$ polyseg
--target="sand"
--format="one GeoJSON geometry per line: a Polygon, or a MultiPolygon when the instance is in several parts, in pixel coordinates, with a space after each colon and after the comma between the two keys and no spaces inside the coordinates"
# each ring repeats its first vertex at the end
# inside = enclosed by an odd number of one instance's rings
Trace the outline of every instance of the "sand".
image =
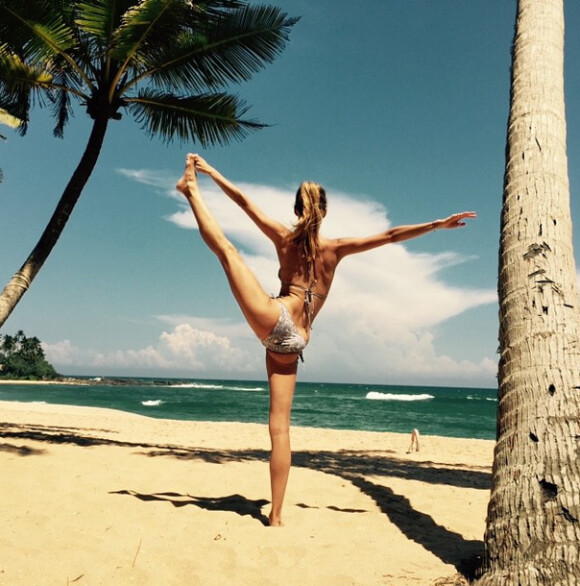
{"type": "Polygon", "coordinates": [[[292,429],[293,461],[284,511],[284,528],[265,527],[269,510],[268,437],[266,425],[159,420],[111,410],[28,403],[0,402],[0,584],[9,586],[222,585],[344,586],[466,584],[458,572],[468,570],[482,550],[494,442],[421,436],[420,452],[406,454],[411,435],[302,428],[292,429]]]}

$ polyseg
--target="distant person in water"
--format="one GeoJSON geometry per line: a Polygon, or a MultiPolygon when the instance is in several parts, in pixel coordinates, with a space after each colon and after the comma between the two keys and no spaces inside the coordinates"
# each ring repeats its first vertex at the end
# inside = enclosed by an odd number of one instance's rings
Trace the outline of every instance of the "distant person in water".
{"type": "Polygon", "coordinates": [[[294,201],[294,211],[297,218],[295,225],[289,228],[264,214],[248,197],[197,154],[187,154],[185,170],[176,187],[187,199],[196,218],[202,238],[219,259],[226,274],[232,292],[249,325],[266,349],[266,365],[270,394],[269,427],[271,442],[270,470],[272,507],[269,517],[270,526],[282,526],[282,508],[291,462],[290,435],[290,415],[297,374],[298,361],[309,340],[312,324],[327,298],[337,265],[346,256],[367,251],[377,247],[418,237],[438,229],[451,229],[466,225],[464,219],[476,217],[475,212],[464,212],[427,223],[395,227],[378,234],[363,237],[328,239],[319,236],[320,226],[327,212],[327,200],[325,190],[315,182],[305,182],[300,185],[294,201]],[[196,172],[208,175],[250,218],[275,246],[280,266],[279,273],[281,288],[278,298],[273,298],[266,293],[239,253],[225,235],[201,197],[196,172]]]}

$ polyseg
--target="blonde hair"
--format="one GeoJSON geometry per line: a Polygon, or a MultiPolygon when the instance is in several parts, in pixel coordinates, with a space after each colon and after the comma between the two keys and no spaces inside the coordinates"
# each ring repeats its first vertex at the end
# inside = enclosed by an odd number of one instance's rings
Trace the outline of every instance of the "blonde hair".
{"type": "Polygon", "coordinates": [[[295,204],[294,208],[298,218],[290,237],[295,244],[301,246],[303,256],[306,262],[308,278],[315,278],[314,271],[315,261],[319,248],[319,231],[322,220],[326,214],[326,208],[327,204],[326,193],[322,186],[314,182],[305,181],[300,186],[296,193],[295,204]]]}

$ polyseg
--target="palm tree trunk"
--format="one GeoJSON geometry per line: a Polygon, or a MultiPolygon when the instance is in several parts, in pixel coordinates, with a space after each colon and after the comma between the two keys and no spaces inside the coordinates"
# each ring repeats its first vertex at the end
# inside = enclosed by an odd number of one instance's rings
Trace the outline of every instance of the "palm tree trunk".
{"type": "Polygon", "coordinates": [[[108,118],[100,117],[95,120],[88,142],[82,157],[63,193],[51,218],[38,242],[18,272],[15,273],[0,295],[0,327],[4,324],[42,267],[62,233],[71,214],[97,162],[104,139],[108,123],[108,118]]]}
{"type": "Polygon", "coordinates": [[[580,584],[580,468],[578,454],[580,446],[580,312],[573,253],[567,161],[563,71],[564,25],[563,0],[519,0],[513,52],[510,111],[509,115],[499,260],[500,342],[498,426],[485,543],[484,572],[477,586],[551,586],[580,584]]]}

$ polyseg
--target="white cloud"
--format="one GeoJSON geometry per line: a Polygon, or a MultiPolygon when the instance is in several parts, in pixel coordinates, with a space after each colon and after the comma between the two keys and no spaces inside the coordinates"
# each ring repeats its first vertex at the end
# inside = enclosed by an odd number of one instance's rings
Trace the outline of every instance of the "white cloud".
{"type": "Polygon", "coordinates": [[[172,372],[188,373],[192,376],[216,375],[216,373],[226,373],[232,378],[241,375],[256,375],[263,363],[263,358],[256,353],[256,347],[244,349],[244,337],[248,341],[245,332],[238,341],[235,330],[240,330],[240,326],[233,326],[231,339],[206,329],[197,329],[189,323],[179,323],[169,331],[163,331],[155,344],[136,350],[119,350],[109,353],[103,353],[93,349],[83,349],[75,347],[68,339],[54,344],[43,343],[46,358],[58,368],[76,366],[92,372],[105,373],[116,371],[131,373],[158,371],[170,376],[172,372]]]}
{"type": "Polygon", "coordinates": [[[120,174],[129,179],[142,184],[158,188],[165,191],[172,188],[171,183],[175,183],[175,179],[173,173],[171,177],[167,171],[161,171],[145,169],[131,169],[119,168],[115,170],[120,174]]]}
{"type": "MultiPolygon", "coordinates": [[[[437,254],[412,252],[402,244],[394,244],[345,259],[338,268],[331,294],[315,324],[311,344],[306,350],[305,379],[385,381],[423,379],[434,384],[448,384],[451,380],[493,383],[497,367],[495,360],[485,356],[477,363],[437,353],[436,326],[454,316],[482,305],[497,302],[496,290],[483,290],[447,285],[441,277],[441,270],[478,260],[453,251],[437,254]]],[[[170,329],[161,333],[156,343],[143,349],[104,354],[82,351],[65,342],[46,346],[47,357],[57,365],[67,365],[83,359],[106,370],[106,365],[163,370],[170,374],[172,370],[189,370],[197,375],[220,373],[225,376],[263,377],[263,355],[247,324],[232,320],[216,320],[209,316],[164,316],[156,318],[170,329]]],[[[278,290],[277,261],[274,248],[245,215],[214,184],[203,177],[200,185],[208,205],[227,234],[242,251],[247,262],[268,292],[278,290]]],[[[323,226],[326,237],[353,236],[385,231],[390,225],[386,209],[375,201],[330,191],[328,215],[323,226]]],[[[240,187],[268,214],[288,224],[292,222],[293,190],[239,183],[240,187]]],[[[118,171],[132,179],[161,189],[165,193],[174,193],[174,179],[157,172],[124,169],[118,171]]],[[[192,213],[181,197],[177,209],[167,220],[182,228],[197,229],[192,213]]],[[[461,231],[457,230],[457,247],[461,246],[461,231]]],[[[424,238],[438,238],[436,233],[424,238]]]]}

